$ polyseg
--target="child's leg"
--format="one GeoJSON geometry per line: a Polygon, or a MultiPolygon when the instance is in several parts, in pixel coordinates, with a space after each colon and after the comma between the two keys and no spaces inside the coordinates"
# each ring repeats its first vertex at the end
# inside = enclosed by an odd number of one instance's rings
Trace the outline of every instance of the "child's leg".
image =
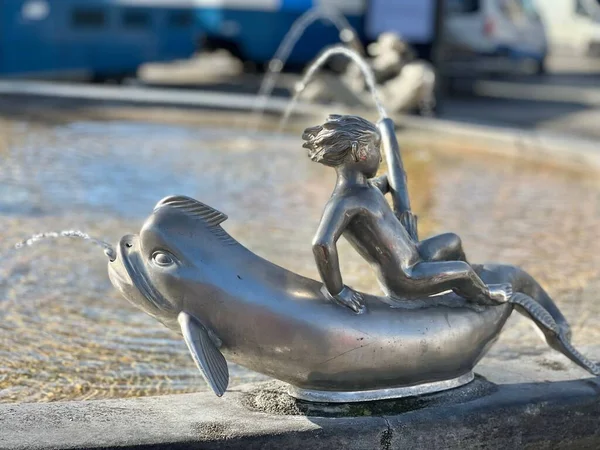
{"type": "Polygon", "coordinates": [[[505,297],[504,289],[510,289],[510,286],[495,287],[493,293],[468,263],[461,261],[448,261],[446,262],[424,262],[416,264],[408,274],[408,284],[407,288],[414,295],[431,295],[446,291],[452,290],[465,299],[472,302],[488,305],[495,305],[505,297]]]}
{"type": "Polygon", "coordinates": [[[424,261],[428,261],[432,262],[437,261],[466,261],[466,256],[462,247],[462,243],[460,237],[453,233],[446,233],[426,239],[420,242],[418,246],[420,254],[424,261]]]}

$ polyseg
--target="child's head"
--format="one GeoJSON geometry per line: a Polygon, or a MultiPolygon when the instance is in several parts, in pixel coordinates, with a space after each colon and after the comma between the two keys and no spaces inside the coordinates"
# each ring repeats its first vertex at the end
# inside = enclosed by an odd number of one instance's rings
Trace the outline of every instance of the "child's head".
{"type": "Polygon", "coordinates": [[[376,126],[372,123],[357,116],[343,115],[330,115],[324,125],[307,128],[302,137],[306,141],[302,146],[308,149],[308,156],[314,161],[332,167],[345,166],[359,171],[369,178],[377,173],[381,159],[380,147],[381,136],[376,126]]]}

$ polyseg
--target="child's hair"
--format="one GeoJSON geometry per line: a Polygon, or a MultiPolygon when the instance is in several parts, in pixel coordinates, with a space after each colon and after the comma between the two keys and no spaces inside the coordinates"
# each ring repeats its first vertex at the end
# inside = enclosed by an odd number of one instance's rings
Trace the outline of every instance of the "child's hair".
{"type": "Polygon", "coordinates": [[[302,146],[308,149],[308,156],[314,161],[332,167],[340,165],[346,158],[350,152],[354,152],[354,158],[358,161],[357,151],[368,149],[370,145],[379,145],[381,137],[377,127],[372,123],[358,116],[346,115],[330,115],[324,125],[307,128],[304,132],[302,138],[306,141],[302,146]]]}

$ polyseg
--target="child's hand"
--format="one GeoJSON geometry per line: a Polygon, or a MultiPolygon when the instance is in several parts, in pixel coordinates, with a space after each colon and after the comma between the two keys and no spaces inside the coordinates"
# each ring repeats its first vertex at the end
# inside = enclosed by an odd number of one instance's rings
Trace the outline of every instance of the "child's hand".
{"type": "Polygon", "coordinates": [[[406,230],[413,240],[415,242],[419,242],[418,236],[417,221],[417,216],[413,214],[409,211],[404,211],[399,218],[400,221],[406,230]]]}
{"type": "Polygon", "coordinates": [[[359,314],[363,313],[365,310],[364,300],[362,294],[346,286],[340,292],[339,294],[333,295],[330,294],[324,286],[322,289],[323,293],[331,300],[340,305],[349,308],[356,313],[359,314]]]}
{"type": "Polygon", "coordinates": [[[364,299],[360,293],[348,287],[344,287],[344,289],[338,294],[332,297],[339,304],[347,307],[351,309],[356,313],[359,314],[363,312],[365,307],[363,303],[364,299]]]}

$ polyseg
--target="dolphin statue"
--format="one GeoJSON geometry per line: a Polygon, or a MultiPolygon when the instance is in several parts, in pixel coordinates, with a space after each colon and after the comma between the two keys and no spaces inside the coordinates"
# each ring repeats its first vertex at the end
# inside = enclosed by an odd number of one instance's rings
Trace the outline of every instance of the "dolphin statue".
{"type": "MultiPolygon", "coordinates": [[[[207,205],[185,196],[171,196],[159,202],[138,235],[123,236],[109,265],[110,280],[125,298],[172,330],[182,335],[200,372],[216,395],[223,396],[229,381],[227,360],[290,384],[290,394],[307,400],[337,402],[373,400],[426,393],[456,387],[472,380],[474,367],[495,341],[514,308],[532,318],[544,333],[549,344],[592,373],[600,375],[600,369],[573,349],[566,334],[546,310],[529,297],[516,293],[509,302],[493,306],[476,306],[452,293],[422,299],[397,301],[391,307],[387,298],[364,294],[366,312],[357,314],[330,301],[322,291],[322,283],[293,273],[254,254],[231,237],[221,226],[228,216],[207,205]]],[[[482,271],[482,278],[494,277],[494,270],[482,271]]]]}

